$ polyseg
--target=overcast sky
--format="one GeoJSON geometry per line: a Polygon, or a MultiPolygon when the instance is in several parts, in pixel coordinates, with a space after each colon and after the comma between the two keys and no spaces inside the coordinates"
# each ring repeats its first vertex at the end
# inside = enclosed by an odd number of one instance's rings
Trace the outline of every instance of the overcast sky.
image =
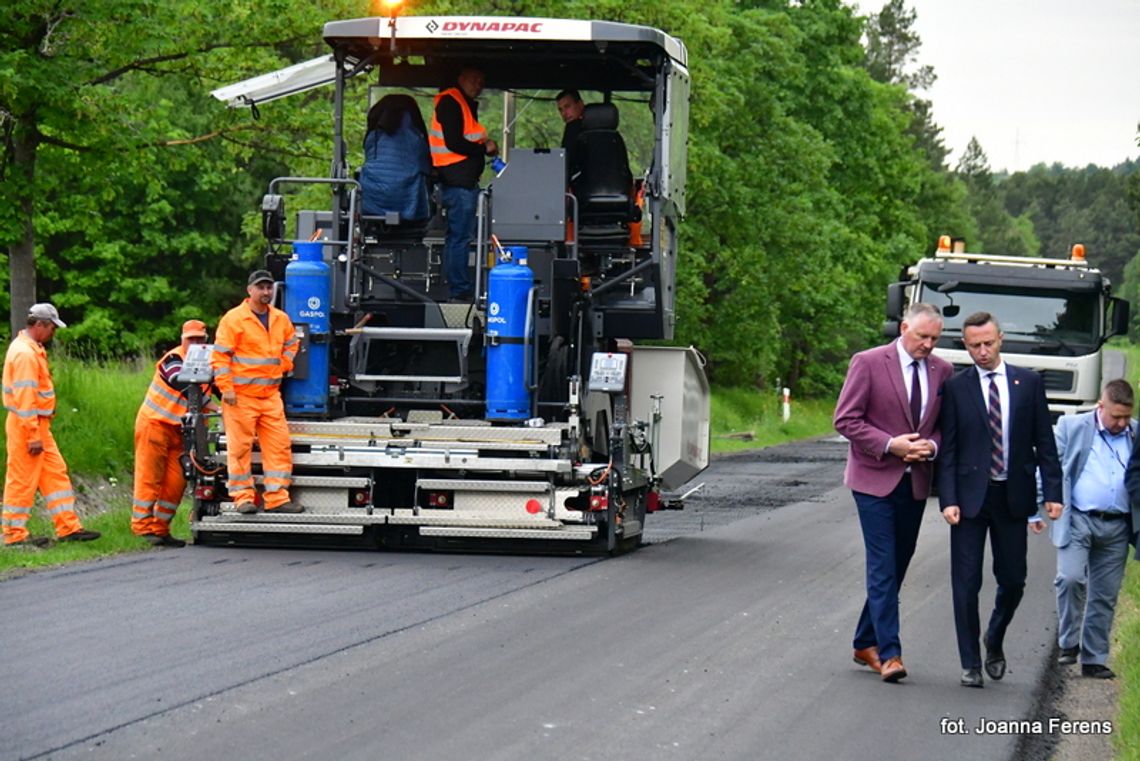
{"type": "MultiPolygon", "coordinates": [[[[954,166],[972,136],[978,137],[993,170],[1023,170],[1042,162],[1078,167],[1091,163],[1107,167],[1140,155],[1136,140],[1140,111],[1140,0],[905,0],[918,13],[915,27],[922,40],[918,63],[933,65],[938,80],[924,95],[933,102],[935,121],[942,127],[945,144],[951,150],[950,167],[954,166]]],[[[877,11],[886,1],[860,0],[862,12],[877,11]]]]}

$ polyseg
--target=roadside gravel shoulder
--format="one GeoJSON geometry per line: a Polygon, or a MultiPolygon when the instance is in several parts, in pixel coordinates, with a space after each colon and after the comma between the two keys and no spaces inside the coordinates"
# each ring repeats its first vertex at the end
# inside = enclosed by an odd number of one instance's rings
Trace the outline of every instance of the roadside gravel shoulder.
{"type": "MultiPolygon", "coordinates": [[[[1056,670],[1053,707],[1050,714],[1070,720],[1111,721],[1116,726],[1120,688],[1119,681],[1083,678],[1080,674],[1080,667],[1074,666],[1052,666],[1056,670]]],[[[1077,734],[1073,733],[1059,736],[1051,761],[1107,761],[1115,756],[1112,734],[1077,734]]]]}

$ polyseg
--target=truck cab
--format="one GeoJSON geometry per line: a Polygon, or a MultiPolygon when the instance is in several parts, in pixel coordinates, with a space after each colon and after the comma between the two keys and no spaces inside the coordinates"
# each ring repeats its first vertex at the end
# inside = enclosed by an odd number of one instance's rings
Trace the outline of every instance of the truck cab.
{"type": "Polygon", "coordinates": [[[1071,258],[1063,260],[966,252],[964,241],[943,236],[933,257],[921,260],[906,270],[903,279],[888,287],[886,335],[896,335],[905,305],[924,301],[942,309],[945,326],[934,352],[961,370],[973,364],[962,342],[962,321],[973,312],[988,311],[996,317],[1003,333],[1002,356],[1012,364],[1041,373],[1052,417],[1084,411],[1095,406],[1104,381],[1124,375],[1122,354],[1112,353],[1106,361],[1105,343],[1111,336],[1127,334],[1129,303],[1111,295],[1110,280],[1086,261],[1083,245],[1074,246],[1071,258]]]}

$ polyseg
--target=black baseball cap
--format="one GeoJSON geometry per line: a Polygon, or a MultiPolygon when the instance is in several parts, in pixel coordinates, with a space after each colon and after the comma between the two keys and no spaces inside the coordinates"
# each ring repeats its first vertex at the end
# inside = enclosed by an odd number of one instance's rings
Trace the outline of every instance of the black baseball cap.
{"type": "Polygon", "coordinates": [[[274,278],[270,272],[266,270],[256,270],[249,275],[247,285],[253,285],[265,281],[274,282],[274,278]]]}

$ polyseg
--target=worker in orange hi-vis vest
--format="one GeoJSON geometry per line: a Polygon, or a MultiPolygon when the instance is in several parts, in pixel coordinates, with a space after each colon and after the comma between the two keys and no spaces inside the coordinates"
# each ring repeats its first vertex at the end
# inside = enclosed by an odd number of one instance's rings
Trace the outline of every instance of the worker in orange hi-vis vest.
{"type": "Polygon", "coordinates": [[[47,302],[30,307],[26,327],[12,341],[8,349],[3,369],[3,400],[7,410],[6,431],[7,465],[3,498],[2,528],[5,547],[43,547],[52,542],[48,537],[30,537],[27,525],[37,490],[41,493],[59,541],[90,541],[100,537],[100,532],[84,530],[74,509],[75,497],[66,466],[51,432],[51,421],[55,413],[55,392],[44,346],[53,337],[57,327],[66,327],[55,307],[47,302]]]}
{"type": "Polygon", "coordinates": [[[247,285],[248,299],[224,315],[217,328],[211,362],[215,375],[215,384],[222,396],[222,415],[226,441],[228,477],[227,488],[238,512],[248,514],[258,512],[252,462],[252,448],[255,436],[261,450],[265,510],[277,513],[301,513],[304,507],[290,501],[289,493],[292,471],[291,442],[280,391],[281,380],[292,370],[299,343],[293,325],[285,313],[271,305],[274,281],[269,271],[259,270],[250,274],[247,285]]]}
{"type": "MultiPolygon", "coordinates": [[[[182,498],[186,483],[180,460],[183,452],[182,419],[188,411],[187,391],[191,384],[177,380],[190,345],[207,342],[206,323],[192,318],[183,324],[180,344],[166,352],[157,363],[154,374],[136,418],[134,435],[135,457],[131,531],[157,546],[184,547],[186,542],[170,535],[170,525],[182,498]]],[[[208,385],[202,390],[208,393],[208,385]]]]}
{"type": "Polygon", "coordinates": [[[475,231],[480,178],[485,166],[485,157],[497,155],[498,147],[494,140],[488,138],[487,130],[478,120],[478,98],[484,89],[485,75],[480,69],[468,66],[461,70],[454,86],[443,89],[435,97],[433,115],[427,136],[432,162],[440,178],[440,197],[447,219],[442,261],[452,301],[471,303],[474,293],[468,266],[470,242],[475,231]]]}

